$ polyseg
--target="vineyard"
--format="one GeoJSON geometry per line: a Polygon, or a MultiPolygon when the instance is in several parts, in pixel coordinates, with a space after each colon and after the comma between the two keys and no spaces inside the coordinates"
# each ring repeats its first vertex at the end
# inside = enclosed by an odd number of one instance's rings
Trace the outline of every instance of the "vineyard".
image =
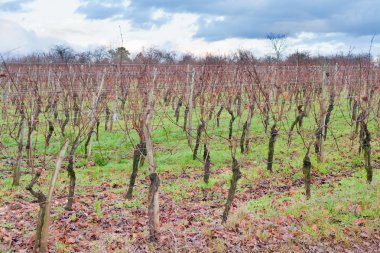
{"type": "Polygon", "coordinates": [[[378,249],[380,242],[379,168],[380,164],[380,68],[370,64],[327,64],[311,65],[259,64],[246,60],[237,63],[203,64],[3,64],[0,70],[1,111],[0,122],[0,251],[49,252],[235,252],[343,252],[348,248],[364,252],[378,249]]]}

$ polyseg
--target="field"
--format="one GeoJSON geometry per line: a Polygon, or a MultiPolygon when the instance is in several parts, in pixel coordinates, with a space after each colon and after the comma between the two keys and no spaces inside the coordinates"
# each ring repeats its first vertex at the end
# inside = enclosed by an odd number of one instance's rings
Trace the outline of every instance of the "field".
{"type": "Polygon", "coordinates": [[[77,69],[53,68],[38,70],[23,66],[10,66],[5,78],[1,79],[2,99],[0,185],[0,252],[29,252],[41,246],[38,241],[44,234],[38,228],[46,219],[46,213],[40,217],[41,210],[48,210],[48,249],[52,252],[334,252],[378,252],[380,243],[380,134],[378,121],[379,109],[378,68],[371,73],[350,66],[340,69],[334,66],[296,71],[278,67],[261,69],[248,65],[240,69],[235,66],[199,67],[179,66],[183,70],[173,73],[173,67],[133,66],[115,73],[99,65],[82,73],[77,69]],[[60,151],[67,141],[66,150],[55,185],[51,183],[60,151]],[[28,80],[14,74],[21,68],[27,72],[28,80]],[[304,193],[310,172],[310,198],[304,193]],[[132,192],[130,188],[133,172],[138,172],[132,192]],[[18,167],[21,173],[18,187],[14,182],[18,167]],[[242,70],[252,68],[250,75],[242,70]]]}

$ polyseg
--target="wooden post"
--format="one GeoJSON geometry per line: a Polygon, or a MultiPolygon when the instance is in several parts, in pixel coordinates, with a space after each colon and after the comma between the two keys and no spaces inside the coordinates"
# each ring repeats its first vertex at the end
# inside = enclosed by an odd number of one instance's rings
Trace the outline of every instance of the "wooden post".
{"type": "Polygon", "coordinates": [[[97,96],[93,98],[92,107],[90,113],[91,113],[90,118],[91,116],[90,131],[90,135],[88,141],[89,141],[88,146],[88,148],[86,156],[89,157],[91,156],[92,151],[92,147],[94,130],[95,124],[96,126],[95,112],[94,112],[99,101],[100,95],[101,95],[104,84],[105,75],[105,71],[104,69],[101,81],[98,88],[98,92],[97,96]]]}
{"type": "Polygon", "coordinates": [[[58,177],[59,171],[61,168],[63,159],[64,159],[65,154],[68,147],[69,141],[70,140],[66,139],[65,143],[61,149],[58,156],[55,169],[50,183],[48,195],[46,200],[46,204],[43,221],[41,233],[40,251],[43,252],[48,252],[43,250],[47,250],[48,230],[49,225],[50,211],[52,202],[52,198],[57,179],[58,177]]]}
{"type": "Polygon", "coordinates": [[[155,68],[154,72],[152,85],[148,88],[151,90],[149,90],[146,108],[146,118],[144,123],[143,128],[144,135],[146,139],[146,146],[147,156],[149,164],[150,180],[151,182],[149,192],[149,204],[148,208],[149,224],[149,237],[150,241],[156,241],[159,225],[159,202],[158,204],[159,196],[158,190],[159,186],[159,177],[156,171],[156,166],[154,158],[154,153],[152,135],[152,122],[154,110],[154,100],[153,100],[155,85],[155,81],[157,73],[155,68]]]}
{"type": "Polygon", "coordinates": [[[320,113],[319,126],[317,132],[317,136],[316,145],[318,145],[318,150],[316,147],[318,163],[319,162],[323,162],[324,156],[324,135],[326,134],[326,130],[325,123],[326,125],[325,118],[326,114],[325,109],[326,89],[325,90],[326,82],[326,65],[323,65],[321,91],[319,105],[320,103],[320,113]]]}
{"type": "Polygon", "coordinates": [[[193,67],[192,73],[190,87],[189,105],[189,116],[188,114],[189,122],[189,127],[188,132],[189,130],[188,139],[188,143],[191,148],[192,146],[192,137],[193,127],[192,123],[193,105],[193,96],[194,92],[195,74],[195,70],[193,67]]]}

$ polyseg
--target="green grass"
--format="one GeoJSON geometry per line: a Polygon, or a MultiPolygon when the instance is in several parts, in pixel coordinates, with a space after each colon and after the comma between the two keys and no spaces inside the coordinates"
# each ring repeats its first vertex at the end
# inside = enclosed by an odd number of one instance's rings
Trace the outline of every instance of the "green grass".
{"type": "Polygon", "coordinates": [[[54,248],[57,252],[61,252],[63,253],[70,252],[70,251],[65,243],[61,242],[57,242],[56,244],[55,242],[54,248]]]}
{"type": "Polygon", "coordinates": [[[141,200],[134,198],[136,199],[126,200],[125,205],[125,207],[129,208],[140,207],[141,207],[142,203],[141,204],[141,200]]]}
{"type": "Polygon", "coordinates": [[[99,217],[103,216],[102,207],[101,208],[102,204],[102,201],[97,198],[94,201],[93,206],[95,213],[95,214],[99,217]]]}
{"type": "MultiPolygon", "coordinates": [[[[286,215],[291,215],[302,221],[301,232],[309,235],[315,240],[325,237],[335,236],[336,240],[345,241],[346,237],[345,232],[357,230],[359,225],[364,226],[370,232],[377,228],[379,224],[380,210],[380,203],[378,200],[380,196],[380,177],[379,173],[375,173],[373,183],[370,185],[366,184],[364,172],[356,172],[353,177],[345,178],[332,188],[327,185],[320,187],[312,187],[312,196],[310,200],[305,200],[304,191],[302,188],[297,189],[291,197],[281,193],[280,197],[276,197],[267,195],[258,199],[249,201],[241,206],[235,215],[252,213],[257,219],[262,219],[269,220],[273,217],[280,217],[286,215]]],[[[235,217],[231,219],[236,222],[239,220],[235,217]]]]}

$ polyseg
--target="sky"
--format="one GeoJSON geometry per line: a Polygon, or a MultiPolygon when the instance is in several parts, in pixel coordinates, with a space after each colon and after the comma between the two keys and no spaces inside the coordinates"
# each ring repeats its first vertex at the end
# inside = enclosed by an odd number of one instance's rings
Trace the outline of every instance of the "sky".
{"type": "Polygon", "coordinates": [[[114,48],[122,45],[133,53],[152,47],[167,50],[171,50],[198,55],[212,54],[229,54],[239,49],[250,50],[258,57],[275,54],[266,36],[270,33],[287,35],[284,55],[304,50],[314,55],[329,55],[339,53],[369,53],[372,35],[379,34],[374,39],[371,52],[377,57],[380,53],[380,0],[210,0],[41,0],[0,0],[0,53],[4,55],[21,55],[33,52],[47,51],[55,45],[67,45],[79,51],[104,46],[108,48],[114,48]]]}

